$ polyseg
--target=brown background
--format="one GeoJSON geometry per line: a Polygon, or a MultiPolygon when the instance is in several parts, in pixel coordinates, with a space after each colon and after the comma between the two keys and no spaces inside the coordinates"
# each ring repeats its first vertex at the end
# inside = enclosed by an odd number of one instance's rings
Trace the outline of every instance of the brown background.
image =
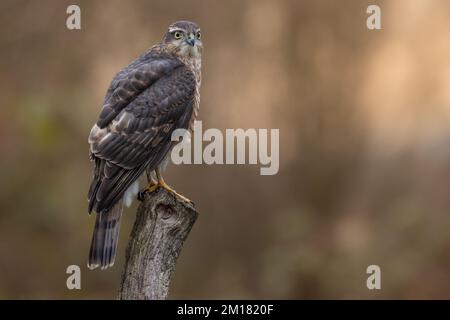
{"type": "Polygon", "coordinates": [[[202,26],[204,47],[201,116],[204,128],[280,128],[280,170],[277,176],[259,176],[259,166],[192,165],[170,167],[165,177],[178,190],[195,201],[201,214],[181,254],[171,292],[171,298],[450,298],[450,150],[450,5],[449,1],[398,0],[369,2],[381,5],[383,31],[368,31],[366,25],[368,1],[264,1],[77,1],[82,11],[82,31],[70,31],[65,28],[66,7],[74,1],[2,1],[0,10],[0,298],[115,298],[123,262],[124,249],[134,217],[134,207],[126,211],[116,265],[108,271],[88,271],[85,265],[94,219],[88,216],[86,195],[91,175],[91,164],[88,160],[87,135],[98,114],[107,85],[116,72],[161,38],[170,22],[180,19],[194,20],[202,26]],[[367,291],[365,270],[370,263],[382,266],[382,291],[367,291]],[[65,286],[67,265],[82,265],[82,291],[68,291],[65,286]]]}

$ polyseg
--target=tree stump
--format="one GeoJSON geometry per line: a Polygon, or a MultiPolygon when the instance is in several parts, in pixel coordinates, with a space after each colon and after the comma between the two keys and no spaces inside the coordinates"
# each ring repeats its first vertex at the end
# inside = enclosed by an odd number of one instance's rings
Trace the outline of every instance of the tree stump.
{"type": "Polygon", "coordinates": [[[162,188],[158,188],[155,192],[146,194],[137,211],[136,218],[130,237],[126,251],[126,259],[119,292],[119,299],[150,300],[162,300],[167,298],[171,279],[175,269],[177,259],[182,249],[183,244],[187,237],[198,216],[193,204],[185,202],[162,188]]]}

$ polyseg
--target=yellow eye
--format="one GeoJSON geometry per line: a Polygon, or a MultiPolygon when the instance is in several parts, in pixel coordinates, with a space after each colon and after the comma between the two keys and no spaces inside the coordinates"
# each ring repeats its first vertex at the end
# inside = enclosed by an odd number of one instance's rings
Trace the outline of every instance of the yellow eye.
{"type": "Polygon", "coordinates": [[[201,34],[199,30],[196,35],[196,37],[199,41],[201,38],[201,34]]]}
{"type": "Polygon", "coordinates": [[[182,33],[179,31],[175,31],[173,34],[174,38],[177,39],[177,40],[182,38],[182,33]]]}

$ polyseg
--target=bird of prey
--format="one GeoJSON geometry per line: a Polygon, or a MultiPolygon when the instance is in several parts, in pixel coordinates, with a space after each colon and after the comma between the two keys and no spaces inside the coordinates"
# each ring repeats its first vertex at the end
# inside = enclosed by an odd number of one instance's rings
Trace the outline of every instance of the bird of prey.
{"type": "Polygon", "coordinates": [[[151,192],[160,186],[186,201],[187,199],[177,193],[164,182],[161,173],[168,160],[170,151],[173,146],[171,135],[174,130],[182,128],[192,130],[194,121],[198,115],[200,96],[202,39],[199,25],[189,21],[178,21],[170,25],[162,40],[123,69],[114,77],[107,91],[98,120],[91,130],[88,141],[90,145],[90,159],[95,163],[94,174],[88,193],[89,206],[88,211],[97,213],[94,231],[91,244],[88,265],[91,270],[100,267],[104,269],[114,265],[123,205],[135,196],[138,190],[138,178],[146,172],[149,184],[143,189],[151,192]]]}

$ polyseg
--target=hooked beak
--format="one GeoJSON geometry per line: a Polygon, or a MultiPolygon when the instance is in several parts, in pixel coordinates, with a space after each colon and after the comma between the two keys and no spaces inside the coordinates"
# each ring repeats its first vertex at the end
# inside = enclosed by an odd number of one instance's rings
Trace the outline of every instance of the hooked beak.
{"type": "Polygon", "coordinates": [[[186,39],[187,40],[185,40],[187,44],[191,46],[195,46],[196,41],[195,36],[193,33],[190,33],[186,39]]]}

